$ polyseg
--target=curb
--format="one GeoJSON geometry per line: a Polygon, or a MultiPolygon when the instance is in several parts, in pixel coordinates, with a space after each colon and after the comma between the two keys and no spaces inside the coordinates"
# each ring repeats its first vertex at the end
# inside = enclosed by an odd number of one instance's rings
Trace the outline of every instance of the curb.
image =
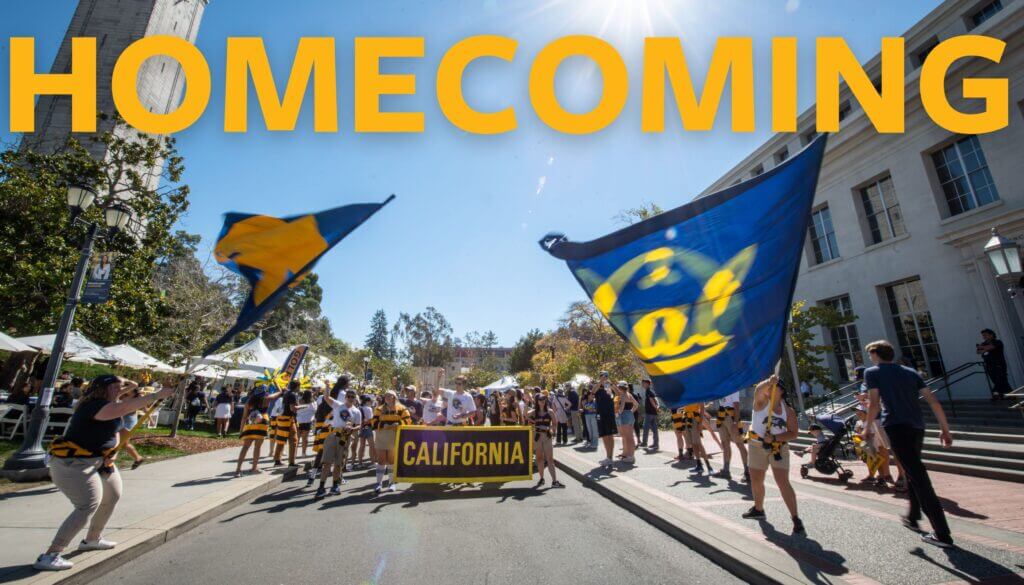
{"type": "Polygon", "coordinates": [[[48,573],[42,572],[21,582],[36,585],[74,585],[90,583],[116,568],[143,555],[188,531],[213,519],[221,514],[269,491],[296,476],[300,467],[287,467],[284,472],[254,486],[250,489],[224,500],[216,495],[206,496],[121,529],[125,531],[141,532],[120,541],[117,549],[112,553],[104,551],[76,558],[75,567],[68,571],[48,573]],[[212,502],[203,500],[217,500],[212,502]]]}
{"type": "Polygon", "coordinates": [[[592,478],[557,458],[556,452],[556,467],[617,505],[667,534],[747,583],[759,585],[775,585],[807,582],[777,570],[766,570],[771,566],[746,561],[743,555],[732,554],[714,543],[684,528],[680,523],[658,515],[630,498],[620,491],[592,478]]]}

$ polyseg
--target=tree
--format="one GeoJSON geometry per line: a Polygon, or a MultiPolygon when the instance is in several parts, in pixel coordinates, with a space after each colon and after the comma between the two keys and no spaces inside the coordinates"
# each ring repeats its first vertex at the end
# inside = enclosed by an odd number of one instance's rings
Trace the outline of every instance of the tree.
{"type": "Polygon", "coordinates": [[[397,323],[400,327],[400,335],[406,346],[406,352],[413,366],[420,367],[439,367],[444,365],[452,359],[455,341],[452,335],[452,327],[445,317],[435,307],[428,307],[422,312],[412,316],[406,313],[401,313],[397,323]]]}
{"type": "Polygon", "coordinates": [[[591,302],[579,301],[571,304],[556,329],[550,331],[536,342],[536,350],[532,360],[532,369],[535,375],[548,384],[558,383],[570,380],[577,372],[595,376],[599,371],[607,370],[612,378],[629,379],[642,375],[642,368],[629,346],[610,326],[591,302]]]}
{"type": "Polygon", "coordinates": [[[388,327],[386,315],[383,309],[378,309],[371,319],[370,332],[365,341],[365,346],[372,356],[382,359],[391,359],[394,357],[392,353],[392,346],[388,331],[388,327]]]}
{"type": "MultiPolygon", "coordinates": [[[[141,339],[162,329],[161,296],[152,278],[153,268],[180,246],[171,229],[188,206],[188,187],[179,184],[185,167],[172,138],[140,135],[119,125],[112,131],[91,139],[104,143],[108,156],[97,161],[73,138],[59,153],[41,154],[25,149],[8,148],[0,154],[0,312],[3,328],[16,336],[51,332],[56,328],[84,237],[84,228],[70,221],[66,199],[68,185],[94,186],[100,200],[116,199],[133,212],[136,223],[97,245],[117,254],[109,301],[103,304],[79,306],[74,327],[103,345],[141,339]]],[[[81,214],[85,219],[103,224],[102,210],[96,205],[81,214]]]]}
{"type": "MultiPolygon", "coordinates": [[[[824,364],[824,354],[833,351],[833,346],[815,343],[815,332],[822,328],[829,329],[855,322],[856,316],[852,314],[842,314],[829,306],[807,306],[806,300],[798,300],[792,304],[789,328],[790,341],[792,343],[799,379],[810,384],[820,384],[828,390],[836,390],[838,386],[829,367],[824,364]]],[[[788,352],[784,352],[784,362],[781,372],[791,388],[794,387],[789,362],[788,352]]]]}
{"type": "Polygon", "coordinates": [[[198,354],[233,325],[237,310],[231,300],[240,286],[240,280],[235,274],[207,261],[201,262],[195,255],[200,236],[178,231],[175,238],[176,244],[166,259],[154,270],[154,284],[161,296],[160,314],[161,328],[158,335],[145,336],[135,341],[141,349],[168,361],[180,363],[182,359],[198,354]]]}
{"type": "Polygon", "coordinates": [[[308,344],[312,350],[325,354],[335,342],[329,320],[323,316],[321,306],[323,290],[315,273],[310,273],[295,286],[288,290],[278,304],[274,307],[263,321],[253,328],[262,330],[265,343],[272,348],[301,344],[308,344]]]}
{"type": "Polygon", "coordinates": [[[663,212],[663,211],[657,204],[648,202],[641,202],[639,207],[625,209],[619,212],[613,219],[622,224],[628,225],[651,218],[663,212]]]}
{"type": "Polygon", "coordinates": [[[519,339],[512,352],[509,359],[509,368],[511,372],[523,372],[531,369],[533,357],[537,351],[536,346],[538,341],[543,337],[543,333],[538,329],[533,329],[519,339]]]}

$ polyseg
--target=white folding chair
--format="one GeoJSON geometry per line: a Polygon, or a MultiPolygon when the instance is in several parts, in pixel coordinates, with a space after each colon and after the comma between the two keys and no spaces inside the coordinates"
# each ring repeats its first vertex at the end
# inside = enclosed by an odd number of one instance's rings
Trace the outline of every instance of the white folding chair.
{"type": "Polygon", "coordinates": [[[12,440],[18,433],[19,426],[24,433],[26,422],[26,407],[23,405],[5,404],[3,412],[0,415],[0,436],[5,436],[8,440],[12,440]],[[10,415],[16,412],[18,416],[15,418],[10,415]]]}
{"type": "Polygon", "coordinates": [[[63,435],[68,425],[71,416],[75,411],[71,408],[66,408],[58,407],[51,409],[46,431],[44,434],[45,437],[53,437],[63,435]],[[54,420],[54,415],[60,415],[63,420],[57,421],[54,420]]]}

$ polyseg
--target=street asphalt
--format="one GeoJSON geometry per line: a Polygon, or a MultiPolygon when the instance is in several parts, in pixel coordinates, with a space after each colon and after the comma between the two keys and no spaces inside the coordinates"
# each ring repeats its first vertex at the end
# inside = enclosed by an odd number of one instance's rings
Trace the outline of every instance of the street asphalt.
{"type": "Polygon", "coordinates": [[[400,491],[373,497],[371,472],[356,472],[340,496],[317,501],[303,479],[297,479],[171,541],[103,577],[104,584],[162,584],[201,583],[221,585],[240,584],[470,584],[475,585],[536,583],[546,585],[562,583],[711,583],[722,585],[742,582],[707,559],[570,478],[561,477],[566,489],[535,490],[531,481],[452,488],[432,485],[400,486],[400,491]]]}

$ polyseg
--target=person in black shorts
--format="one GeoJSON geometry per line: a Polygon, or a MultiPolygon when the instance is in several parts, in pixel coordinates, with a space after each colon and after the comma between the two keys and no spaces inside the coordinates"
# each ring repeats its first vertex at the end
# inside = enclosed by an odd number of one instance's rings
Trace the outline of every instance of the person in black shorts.
{"type": "Polygon", "coordinates": [[[597,414],[598,431],[607,457],[599,462],[603,466],[611,466],[613,462],[614,438],[616,430],[614,402],[610,392],[610,383],[608,372],[601,372],[595,395],[597,414]]]}

